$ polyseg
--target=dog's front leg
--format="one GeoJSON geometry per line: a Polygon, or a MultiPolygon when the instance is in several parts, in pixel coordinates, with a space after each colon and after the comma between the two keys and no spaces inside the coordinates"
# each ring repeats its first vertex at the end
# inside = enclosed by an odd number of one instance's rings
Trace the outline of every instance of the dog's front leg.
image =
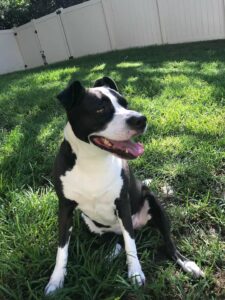
{"type": "Polygon", "coordinates": [[[63,287],[64,280],[66,273],[66,269],[68,257],[68,249],[70,237],[72,230],[72,221],[73,211],[76,203],[66,199],[61,199],[63,200],[59,200],[59,214],[58,218],[59,232],[59,241],[56,259],[56,264],[54,270],[52,274],[49,282],[45,289],[45,294],[47,295],[53,293],[57,289],[63,287]]]}
{"type": "Polygon", "coordinates": [[[126,253],[127,258],[128,270],[128,277],[132,279],[132,282],[142,286],[145,282],[145,276],[142,270],[137,254],[136,246],[134,238],[134,233],[131,214],[130,204],[128,200],[129,199],[117,199],[115,205],[116,203],[116,211],[118,219],[121,229],[123,235],[126,253]]]}

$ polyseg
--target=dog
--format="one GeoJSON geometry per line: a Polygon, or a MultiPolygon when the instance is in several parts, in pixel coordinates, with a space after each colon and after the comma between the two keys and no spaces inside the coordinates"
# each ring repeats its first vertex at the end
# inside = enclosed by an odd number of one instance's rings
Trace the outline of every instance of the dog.
{"type": "MultiPolygon", "coordinates": [[[[141,135],[145,132],[147,124],[147,118],[138,112],[128,109],[128,104],[126,100],[118,91],[116,83],[110,77],[104,77],[96,81],[93,88],[85,89],[79,81],[75,81],[60,93],[57,97],[65,109],[68,121],[64,130],[64,139],[62,143],[54,165],[54,182],[55,190],[59,199],[59,213],[58,217],[59,227],[59,240],[55,268],[45,289],[45,295],[53,293],[63,286],[68,256],[68,249],[72,227],[72,216],[75,208],[81,210],[83,220],[91,231],[100,235],[111,232],[122,235],[126,253],[128,269],[128,276],[134,284],[143,285],[146,279],[138,258],[134,236],[134,229],[140,228],[148,223],[151,218],[163,236],[167,253],[172,260],[181,266],[183,270],[192,274],[197,277],[204,276],[202,270],[193,262],[181,255],[171,238],[169,220],[160,202],[144,183],[136,179],[128,165],[127,160],[135,159],[143,154],[144,150],[142,143],[135,143],[132,138],[141,135]]],[[[115,253],[121,251],[121,245],[117,244],[115,248],[115,253]]]]}

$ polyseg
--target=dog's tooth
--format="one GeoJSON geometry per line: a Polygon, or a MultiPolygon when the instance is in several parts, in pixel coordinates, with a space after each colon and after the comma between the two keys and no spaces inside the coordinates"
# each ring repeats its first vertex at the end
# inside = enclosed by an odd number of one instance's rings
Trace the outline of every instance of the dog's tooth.
{"type": "Polygon", "coordinates": [[[128,153],[128,149],[126,148],[125,152],[128,153]]]}
{"type": "Polygon", "coordinates": [[[112,146],[112,144],[105,138],[104,137],[103,143],[108,146],[112,146]]]}

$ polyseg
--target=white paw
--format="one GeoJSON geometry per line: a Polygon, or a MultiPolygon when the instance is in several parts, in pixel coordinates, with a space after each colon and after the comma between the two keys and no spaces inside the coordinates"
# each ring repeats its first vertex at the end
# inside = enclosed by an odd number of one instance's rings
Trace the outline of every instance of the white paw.
{"type": "Polygon", "coordinates": [[[204,272],[199,268],[195,262],[191,261],[183,261],[181,262],[177,262],[180,264],[184,271],[185,271],[191,274],[197,278],[200,277],[204,277],[204,272]]]}
{"type": "Polygon", "coordinates": [[[144,285],[146,280],[145,277],[144,273],[143,272],[140,267],[140,269],[136,270],[134,269],[130,269],[128,272],[128,278],[130,278],[133,284],[140,285],[138,286],[144,285]]]}
{"type": "Polygon", "coordinates": [[[49,282],[45,288],[45,295],[49,295],[52,294],[58,289],[63,287],[64,279],[64,274],[60,274],[63,276],[58,276],[54,278],[55,277],[51,277],[49,282]]]}
{"type": "Polygon", "coordinates": [[[146,179],[142,181],[143,184],[147,186],[150,186],[151,182],[152,184],[153,179],[149,179],[151,178],[147,179],[146,179]]]}
{"type": "Polygon", "coordinates": [[[59,283],[51,282],[51,280],[45,288],[45,295],[49,295],[54,293],[55,291],[63,286],[63,283],[59,283]]]}

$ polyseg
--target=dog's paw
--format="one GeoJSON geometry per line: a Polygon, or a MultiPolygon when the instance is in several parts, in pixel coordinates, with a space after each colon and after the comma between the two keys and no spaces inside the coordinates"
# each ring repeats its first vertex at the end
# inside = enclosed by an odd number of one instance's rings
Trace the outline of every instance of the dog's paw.
{"type": "Polygon", "coordinates": [[[182,263],[180,264],[183,269],[183,270],[197,278],[202,277],[204,277],[205,276],[203,271],[199,268],[195,262],[191,261],[187,260],[189,261],[182,261],[182,263]]]}
{"type": "Polygon", "coordinates": [[[147,186],[150,186],[153,180],[154,179],[149,178],[144,180],[143,179],[142,183],[147,186]]]}
{"type": "Polygon", "coordinates": [[[140,286],[144,285],[146,280],[145,277],[144,273],[143,272],[140,267],[140,269],[136,270],[134,269],[130,269],[128,272],[128,278],[130,278],[133,284],[139,285],[140,286]]]}
{"type": "Polygon", "coordinates": [[[62,288],[64,283],[64,276],[60,276],[62,277],[55,278],[51,278],[49,282],[45,288],[45,295],[49,295],[55,293],[56,290],[62,288]]]}

